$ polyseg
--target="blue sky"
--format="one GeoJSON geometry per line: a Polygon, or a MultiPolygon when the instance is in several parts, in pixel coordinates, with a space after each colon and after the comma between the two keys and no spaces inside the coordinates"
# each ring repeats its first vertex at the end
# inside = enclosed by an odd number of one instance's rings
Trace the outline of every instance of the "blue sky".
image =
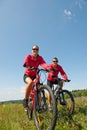
{"type": "Polygon", "coordinates": [[[34,44],[36,44],[40,47],[40,51],[39,54],[44,57],[45,61],[49,64],[51,63],[52,59],[54,56],[58,57],[59,61],[59,63],[64,69],[68,76],[71,81],[70,83],[66,83],[64,87],[70,90],[85,89],[87,89],[87,60],[86,56],[87,48],[87,35],[86,37],[87,31],[87,0],[32,0],[0,0],[0,101],[9,100],[20,99],[24,98],[24,94],[25,84],[23,81],[24,68],[22,67],[24,59],[27,54],[31,54],[31,49],[34,44]]]}

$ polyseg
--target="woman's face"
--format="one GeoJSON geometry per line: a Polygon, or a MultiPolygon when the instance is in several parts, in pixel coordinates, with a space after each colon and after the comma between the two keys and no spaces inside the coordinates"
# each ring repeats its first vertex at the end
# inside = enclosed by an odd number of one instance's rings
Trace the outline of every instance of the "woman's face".
{"type": "Polygon", "coordinates": [[[36,55],[37,57],[39,50],[38,46],[33,46],[32,49],[32,53],[35,57],[36,55]]]}

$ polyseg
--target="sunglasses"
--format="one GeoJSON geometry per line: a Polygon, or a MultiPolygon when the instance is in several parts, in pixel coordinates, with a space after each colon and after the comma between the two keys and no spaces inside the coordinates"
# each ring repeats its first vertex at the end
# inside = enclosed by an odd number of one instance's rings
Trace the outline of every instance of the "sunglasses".
{"type": "Polygon", "coordinates": [[[57,61],[52,61],[55,62],[59,62],[57,61]]]}
{"type": "Polygon", "coordinates": [[[32,50],[37,50],[38,52],[38,48],[32,48],[32,50]]]}

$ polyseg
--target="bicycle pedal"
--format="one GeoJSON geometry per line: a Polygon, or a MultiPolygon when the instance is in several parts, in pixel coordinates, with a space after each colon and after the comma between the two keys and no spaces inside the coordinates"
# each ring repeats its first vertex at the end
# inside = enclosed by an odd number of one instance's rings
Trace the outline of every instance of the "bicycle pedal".
{"type": "Polygon", "coordinates": [[[23,111],[27,112],[28,111],[28,107],[27,107],[23,109],[25,110],[23,111]]]}
{"type": "Polygon", "coordinates": [[[66,105],[66,102],[65,101],[61,101],[60,104],[62,105],[66,105]]]}

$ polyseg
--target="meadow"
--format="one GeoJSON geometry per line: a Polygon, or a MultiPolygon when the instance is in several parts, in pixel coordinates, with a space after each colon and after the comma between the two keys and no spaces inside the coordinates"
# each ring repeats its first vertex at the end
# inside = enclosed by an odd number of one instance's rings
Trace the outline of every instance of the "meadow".
{"type": "MultiPolygon", "coordinates": [[[[22,107],[22,103],[21,101],[19,102],[8,102],[0,103],[0,130],[36,130],[35,123],[34,125],[34,120],[29,121],[24,110],[23,105],[22,107]]],[[[79,98],[78,96],[76,97],[75,95],[75,111],[72,117],[70,118],[67,117],[67,118],[63,116],[62,117],[58,117],[57,120],[55,130],[87,130],[87,97],[86,95],[84,96],[80,94],[79,98]]],[[[87,91],[86,89],[86,93],[87,95],[87,91]]]]}

